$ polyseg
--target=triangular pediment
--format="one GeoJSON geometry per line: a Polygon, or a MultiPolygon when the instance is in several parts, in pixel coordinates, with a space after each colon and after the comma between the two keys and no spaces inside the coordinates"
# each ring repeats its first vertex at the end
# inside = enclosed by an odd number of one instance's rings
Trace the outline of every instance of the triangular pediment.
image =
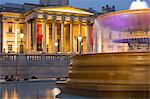
{"type": "Polygon", "coordinates": [[[53,12],[66,13],[71,13],[69,14],[73,13],[71,14],[77,14],[90,15],[94,15],[94,14],[84,10],[80,9],[70,6],[52,6],[48,7],[44,7],[37,9],[43,12],[53,12]]]}

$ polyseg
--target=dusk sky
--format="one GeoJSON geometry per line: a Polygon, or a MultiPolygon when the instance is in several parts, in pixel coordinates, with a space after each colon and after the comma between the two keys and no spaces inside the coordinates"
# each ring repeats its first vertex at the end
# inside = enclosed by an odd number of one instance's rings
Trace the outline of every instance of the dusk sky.
{"type": "MultiPolygon", "coordinates": [[[[129,7],[129,6],[133,0],[68,0],[70,1],[70,5],[75,7],[82,8],[86,8],[93,7],[95,10],[100,11],[101,11],[101,7],[107,5],[107,4],[113,6],[111,5],[115,5],[117,10],[119,10],[128,9],[129,7]]],[[[1,3],[9,2],[16,3],[39,3],[39,0],[0,0],[1,3]]],[[[150,0],[146,0],[149,2],[150,2],[150,0]]]]}

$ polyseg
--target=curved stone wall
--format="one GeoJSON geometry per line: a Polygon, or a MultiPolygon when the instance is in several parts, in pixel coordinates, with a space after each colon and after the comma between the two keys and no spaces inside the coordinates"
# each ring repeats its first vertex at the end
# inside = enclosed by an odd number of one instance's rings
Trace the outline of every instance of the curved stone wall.
{"type": "Polygon", "coordinates": [[[136,10],[126,10],[109,13],[101,15],[95,18],[95,20],[93,30],[93,48],[95,53],[117,52],[138,51],[150,51],[150,45],[149,47],[150,39],[150,9],[140,9],[136,10]]]}
{"type": "Polygon", "coordinates": [[[77,55],[72,58],[72,60],[69,74],[69,78],[68,87],[72,88],[81,89],[91,90],[100,91],[149,91],[150,87],[150,53],[148,52],[129,52],[127,53],[103,53],[97,54],[77,55]]]}

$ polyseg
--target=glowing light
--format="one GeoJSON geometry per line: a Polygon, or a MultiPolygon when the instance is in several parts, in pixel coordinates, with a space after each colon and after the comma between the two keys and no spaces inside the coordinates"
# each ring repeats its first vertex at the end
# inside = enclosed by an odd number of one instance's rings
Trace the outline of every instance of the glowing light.
{"type": "Polygon", "coordinates": [[[19,32],[19,29],[16,29],[16,32],[19,32]]]}
{"type": "Polygon", "coordinates": [[[2,97],[4,98],[2,99],[9,99],[8,92],[9,91],[5,90],[2,97]]]}
{"type": "Polygon", "coordinates": [[[21,40],[22,38],[23,40],[24,35],[22,32],[20,35],[21,40]]]}
{"type": "Polygon", "coordinates": [[[150,7],[149,6],[148,3],[144,0],[135,0],[131,3],[130,8],[130,10],[145,9],[150,7]]]}
{"type": "Polygon", "coordinates": [[[81,41],[82,40],[82,36],[78,36],[78,40],[81,41]]]}
{"type": "Polygon", "coordinates": [[[62,91],[58,88],[54,88],[52,91],[52,93],[56,96],[60,94],[61,92],[62,91]]]}
{"type": "Polygon", "coordinates": [[[58,46],[58,42],[55,42],[55,46],[57,47],[58,46]]]}

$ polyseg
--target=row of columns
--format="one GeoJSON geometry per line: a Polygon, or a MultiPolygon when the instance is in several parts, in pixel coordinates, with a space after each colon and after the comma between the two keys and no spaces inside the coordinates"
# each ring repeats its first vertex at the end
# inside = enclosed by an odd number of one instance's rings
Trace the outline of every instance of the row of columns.
{"type": "MultiPolygon", "coordinates": [[[[57,18],[58,17],[54,16],[52,18],[52,52],[54,53],[56,52],[56,48],[55,44],[57,41],[57,27],[56,22],[57,18]]],[[[37,30],[37,18],[34,18],[33,24],[34,24],[33,42],[33,51],[36,52],[37,52],[37,33],[38,35],[37,30]]],[[[46,35],[47,37],[46,32],[46,28],[47,18],[43,18],[43,42],[42,46],[43,44],[43,52],[45,52],[46,54],[47,50],[47,46],[46,35]]],[[[70,52],[73,53],[74,51],[73,42],[74,44],[73,39],[73,27],[74,17],[70,17],[70,52]]],[[[65,48],[64,39],[64,28],[65,16],[62,16],[61,21],[61,52],[64,53],[64,46],[65,48]]],[[[86,43],[87,49],[86,47],[88,53],[89,51],[90,53],[90,25],[91,27],[90,22],[88,19],[87,24],[87,45],[86,43]]],[[[80,16],[79,20],[79,24],[78,27],[79,31],[78,36],[82,36],[82,19],[80,16]]],[[[79,51],[81,51],[81,47],[78,42],[79,51]]],[[[31,31],[30,33],[32,33],[31,31]]]]}

